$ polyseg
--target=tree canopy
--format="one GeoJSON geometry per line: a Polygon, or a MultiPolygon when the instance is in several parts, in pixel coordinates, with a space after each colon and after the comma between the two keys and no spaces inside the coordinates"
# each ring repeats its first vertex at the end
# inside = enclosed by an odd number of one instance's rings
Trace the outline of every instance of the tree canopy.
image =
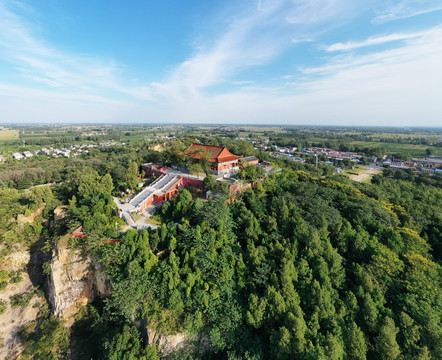
{"type": "Polygon", "coordinates": [[[441,310],[441,268],[432,245],[440,241],[440,206],[441,190],[424,184],[417,188],[410,187],[404,192],[405,183],[392,179],[379,185],[354,183],[339,177],[320,179],[305,172],[285,169],[245,192],[229,203],[224,199],[203,202],[183,189],[174,200],[164,204],[159,212],[163,224],[155,230],[127,231],[119,245],[101,245],[99,252],[101,260],[113,282],[112,296],[107,301],[107,307],[129,322],[142,317],[151,326],[166,333],[184,331],[194,334],[207,334],[212,354],[222,358],[329,359],[362,359],[437,358],[440,352],[441,310]]]}

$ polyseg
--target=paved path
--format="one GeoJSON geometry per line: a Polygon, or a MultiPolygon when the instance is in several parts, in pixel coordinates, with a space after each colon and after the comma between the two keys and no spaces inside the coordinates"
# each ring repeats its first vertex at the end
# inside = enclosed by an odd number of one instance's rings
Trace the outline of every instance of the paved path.
{"type": "MultiPolygon", "coordinates": [[[[27,192],[34,188],[42,187],[47,186],[51,186],[57,183],[53,182],[50,182],[52,183],[49,183],[37,185],[32,186],[26,189],[23,190],[26,192],[27,192]]],[[[61,185],[61,182],[60,183],[61,185]]]]}
{"type": "Polygon", "coordinates": [[[122,210],[121,215],[124,219],[128,227],[140,230],[144,228],[149,228],[156,229],[159,225],[145,223],[151,216],[155,211],[158,206],[154,204],[150,205],[138,214],[139,216],[137,220],[133,217],[131,213],[135,212],[135,208],[131,205],[127,203],[121,203],[117,197],[113,197],[114,200],[117,206],[122,210]]]}
{"type": "Polygon", "coordinates": [[[358,175],[351,177],[351,179],[355,181],[362,182],[368,178],[380,172],[381,171],[379,168],[375,167],[369,167],[367,171],[358,175]]]}

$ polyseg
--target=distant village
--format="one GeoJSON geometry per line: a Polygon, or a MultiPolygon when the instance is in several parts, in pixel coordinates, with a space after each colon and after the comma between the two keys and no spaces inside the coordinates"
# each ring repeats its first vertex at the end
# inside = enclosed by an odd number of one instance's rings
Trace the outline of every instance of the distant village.
{"type": "Polygon", "coordinates": [[[389,167],[394,170],[412,170],[418,173],[424,173],[432,175],[442,171],[442,156],[428,156],[424,158],[414,158],[410,161],[395,158],[390,155],[384,155],[382,159],[379,159],[375,156],[367,156],[362,152],[346,152],[334,149],[317,147],[313,147],[297,149],[296,147],[280,147],[276,145],[270,146],[268,139],[261,140],[259,139],[237,138],[237,140],[247,141],[254,145],[255,150],[263,150],[270,153],[274,156],[280,158],[284,158],[303,163],[309,158],[321,156],[329,159],[321,162],[327,165],[334,166],[337,173],[342,171],[340,163],[346,160],[358,164],[373,164],[378,166],[389,167]]]}
{"type": "MultiPolygon", "coordinates": [[[[62,148],[60,149],[52,147],[48,148],[44,147],[39,150],[32,151],[16,152],[12,154],[13,159],[18,160],[26,159],[43,154],[50,157],[63,157],[70,158],[78,156],[83,154],[87,154],[90,148],[105,147],[119,145],[123,146],[127,144],[123,143],[119,143],[114,141],[107,141],[105,142],[101,142],[98,144],[89,144],[73,145],[67,148],[62,148]]],[[[0,162],[5,162],[7,158],[3,155],[0,155],[0,162]]]]}
{"type": "MultiPolygon", "coordinates": [[[[420,173],[424,173],[432,175],[442,171],[442,157],[438,156],[428,156],[424,158],[414,158],[410,161],[395,158],[391,155],[385,155],[379,159],[375,156],[367,156],[362,152],[347,152],[329,148],[313,147],[297,149],[296,147],[282,147],[275,145],[270,145],[269,139],[238,137],[235,139],[241,141],[246,141],[252,144],[256,150],[260,150],[265,151],[278,158],[283,158],[302,163],[319,157],[320,162],[333,167],[337,173],[341,173],[344,164],[349,162],[356,164],[370,164],[378,166],[389,167],[394,170],[410,170],[420,173]]],[[[104,141],[97,144],[89,144],[73,145],[66,148],[62,148],[44,147],[39,150],[32,151],[16,152],[12,153],[12,158],[19,161],[43,154],[49,157],[63,157],[70,158],[82,155],[88,153],[90,148],[96,148],[114,146],[118,145],[123,146],[127,144],[110,140],[112,141],[104,141]]],[[[172,141],[176,139],[175,136],[156,136],[144,139],[152,141],[153,140],[172,141]]],[[[158,150],[162,149],[162,145],[150,145],[150,150],[158,150]]],[[[0,153],[0,163],[6,162],[6,156],[0,153]]]]}
{"type": "MultiPolygon", "coordinates": [[[[89,148],[100,148],[114,146],[123,146],[127,144],[123,142],[118,142],[110,140],[111,141],[104,141],[97,144],[87,144],[73,145],[69,147],[59,149],[59,148],[50,147],[48,148],[44,147],[38,150],[30,151],[18,152],[14,152],[12,155],[12,159],[20,161],[18,160],[28,159],[40,155],[45,155],[49,157],[55,157],[53,158],[62,157],[71,158],[79,156],[83,154],[87,154],[89,148]]],[[[154,136],[146,139],[144,141],[161,140],[165,141],[170,140],[176,138],[173,136],[154,136]]],[[[107,135],[103,132],[101,133],[83,133],[82,136],[88,136],[107,135]]],[[[6,162],[7,157],[0,152],[0,163],[6,162]]],[[[155,150],[155,146],[152,146],[152,149],[155,150]]]]}

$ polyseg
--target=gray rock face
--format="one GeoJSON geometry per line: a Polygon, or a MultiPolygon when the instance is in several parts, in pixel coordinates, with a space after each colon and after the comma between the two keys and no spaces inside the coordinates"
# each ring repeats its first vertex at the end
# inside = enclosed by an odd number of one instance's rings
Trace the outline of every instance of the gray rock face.
{"type": "Polygon", "coordinates": [[[95,262],[92,258],[82,256],[80,251],[68,249],[67,245],[69,236],[62,238],[54,249],[52,254],[50,283],[48,287],[49,291],[49,300],[54,314],[61,317],[68,318],[75,314],[78,310],[78,305],[83,305],[91,301],[97,296],[109,296],[111,291],[111,285],[105,274],[100,269],[100,265],[95,262]]]}
{"type": "Polygon", "coordinates": [[[163,355],[169,355],[180,348],[188,346],[191,342],[195,342],[206,351],[212,351],[209,339],[205,334],[192,335],[184,332],[174,334],[170,334],[159,331],[150,325],[148,323],[147,319],[133,321],[133,324],[139,329],[140,329],[144,340],[147,345],[157,345],[163,355]]]}
{"type": "Polygon", "coordinates": [[[180,333],[172,335],[162,334],[158,333],[155,329],[150,328],[146,329],[147,337],[147,345],[157,344],[163,354],[168,354],[174,351],[179,348],[184,346],[188,343],[188,339],[186,333],[180,333]]]}
{"type": "MultiPolygon", "coordinates": [[[[110,296],[111,290],[111,285],[104,272],[100,270],[100,265],[91,258],[82,256],[81,251],[69,249],[67,245],[69,238],[69,234],[59,241],[52,254],[51,267],[51,274],[48,287],[49,293],[49,300],[54,314],[67,320],[67,326],[73,321],[73,317],[78,311],[78,306],[86,304],[97,296],[105,297],[110,296]]],[[[189,337],[189,334],[184,333],[170,334],[160,332],[149,326],[147,320],[135,320],[133,324],[140,329],[147,345],[156,344],[163,354],[169,354],[180,348],[188,345],[190,341],[195,340],[195,337],[189,337]]],[[[202,346],[208,349],[208,339],[201,336],[196,337],[202,346]]]]}
{"type": "MultiPolygon", "coordinates": [[[[20,276],[24,279],[18,283],[9,283],[0,293],[0,301],[7,305],[4,311],[0,316],[0,359],[19,359],[25,347],[21,342],[20,338],[17,334],[20,329],[28,323],[36,320],[41,307],[46,303],[44,297],[40,297],[38,292],[34,295],[29,303],[25,306],[13,307],[10,303],[10,297],[17,295],[34,292],[34,286],[27,272],[23,271],[20,276]]],[[[23,270],[29,264],[30,256],[28,249],[16,249],[12,251],[0,262],[0,270],[12,271],[23,270]]]]}

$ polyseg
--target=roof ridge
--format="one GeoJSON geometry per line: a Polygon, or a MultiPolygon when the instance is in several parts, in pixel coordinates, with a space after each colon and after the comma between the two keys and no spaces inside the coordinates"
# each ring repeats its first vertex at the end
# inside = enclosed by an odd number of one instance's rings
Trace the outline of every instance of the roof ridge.
{"type": "Polygon", "coordinates": [[[216,145],[212,145],[202,144],[193,143],[189,146],[196,145],[196,146],[209,147],[213,147],[222,148],[224,149],[228,147],[224,146],[216,145]]]}

